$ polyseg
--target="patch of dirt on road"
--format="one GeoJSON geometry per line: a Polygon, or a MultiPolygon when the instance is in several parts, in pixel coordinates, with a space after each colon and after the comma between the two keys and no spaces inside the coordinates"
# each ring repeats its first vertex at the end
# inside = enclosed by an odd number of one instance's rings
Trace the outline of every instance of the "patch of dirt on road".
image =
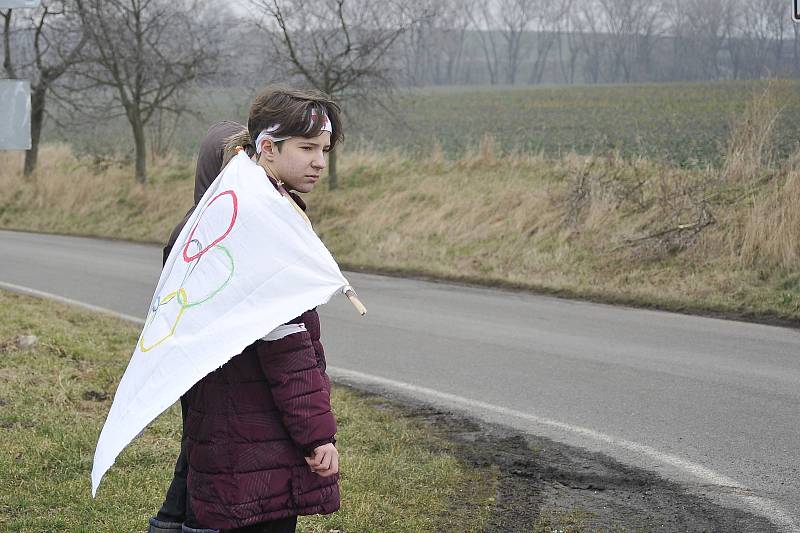
{"type": "Polygon", "coordinates": [[[757,533],[779,531],[766,519],[742,511],[721,506],[653,473],[624,465],[604,455],[561,444],[549,439],[525,434],[507,427],[482,422],[390,394],[390,405],[405,415],[422,421],[453,446],[455,453],[465,461],[477,466],[495,468],[499,474],[499,488],[486,531],[493,533],[523,532],[528,533],[638,532],[682,532],[757,533]]]}

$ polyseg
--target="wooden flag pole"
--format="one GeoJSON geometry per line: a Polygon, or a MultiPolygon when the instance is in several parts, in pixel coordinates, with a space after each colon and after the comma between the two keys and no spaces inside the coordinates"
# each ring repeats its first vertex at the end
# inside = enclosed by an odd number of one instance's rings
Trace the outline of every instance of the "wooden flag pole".
{"type": "Polygon", "coordinates": [[[352,287],[348,286],[343,289],[343,293],[347,296],[353,306],[354,306],[361,316],[364,316],[367,312],[367,310],[356,294],[352,287]]]}

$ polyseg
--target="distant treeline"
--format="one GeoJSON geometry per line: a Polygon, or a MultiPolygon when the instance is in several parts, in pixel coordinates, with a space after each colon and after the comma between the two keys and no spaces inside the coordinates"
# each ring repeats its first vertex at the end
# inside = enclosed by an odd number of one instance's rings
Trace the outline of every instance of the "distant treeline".
{"type": "Polygon", "coordinates": [[[800,72],[800,26],[792,21],[792,2],[785,0],[675,0],[669,1],[633,0],[500,0],[486,3],[473,0],[449,0],[442,3],[432,16],[411,28],[398,44],[398,65],[402,72],[402,84],[415,86],[426,85],[577,83],[623,83],[628,82],[748,79],[771,77],[797,77],[800,72]]]}
{"type": "MultiPolygon", "coordinates": [[[[792,2],[787,0],[483,0],[419,0],[412,3],[418,11],[428,13],[407,27],[388,53],[395,83],[402,86],[582,84],[669,81],[746,80],[771,77],[800,78],[800,26],[792,21],[792,2]]],[[[216,79],[225,86],[238,77],[272,79],[283,70],[267,52],[262,56],[240,56],[238,73],[227,69],[216,79]]],[[[259,32],[244,25],[239,29],[241,38],[231,38],[231,47],[240,42],[258,43],[259,32]]]]}

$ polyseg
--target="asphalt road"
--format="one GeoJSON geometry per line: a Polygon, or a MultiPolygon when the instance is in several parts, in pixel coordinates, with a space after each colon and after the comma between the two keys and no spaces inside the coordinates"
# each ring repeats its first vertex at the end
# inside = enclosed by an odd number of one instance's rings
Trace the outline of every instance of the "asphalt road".
{"type": "MultiPolygon", "coordinates": [[[[768,517],[780,531],[800,531],[800,332],[791,329],[564,300],[530,294],[362,274],[346,273],[370,312],[362,319],[342,296],[320,309],[325,349],[334,379],[391,394],[412,397],[609,455],[628,464],[655,471],[721,503],[768,517]]],[[[143,319],[160,271],[160,247],[112,241],[0,231],[0,288],[34,289],[143,319]]]]}

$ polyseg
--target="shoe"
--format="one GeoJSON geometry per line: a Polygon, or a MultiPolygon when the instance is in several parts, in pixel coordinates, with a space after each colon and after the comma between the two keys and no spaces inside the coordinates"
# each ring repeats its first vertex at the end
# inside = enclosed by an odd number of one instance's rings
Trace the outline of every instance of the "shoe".
{"type": "Polygon", "coordinates": [[[149,526],[148,533],[182,533],[182,524],[177,522],[168,522],[159,520],[152,516],[149,520],[149,526]]]}
{"type": "Polygon", "coordinates": [[[220,530],[216,529],[204,528],[193,528],[183,524],[182,529],[182,533],[220,533],[220,530]]]}

